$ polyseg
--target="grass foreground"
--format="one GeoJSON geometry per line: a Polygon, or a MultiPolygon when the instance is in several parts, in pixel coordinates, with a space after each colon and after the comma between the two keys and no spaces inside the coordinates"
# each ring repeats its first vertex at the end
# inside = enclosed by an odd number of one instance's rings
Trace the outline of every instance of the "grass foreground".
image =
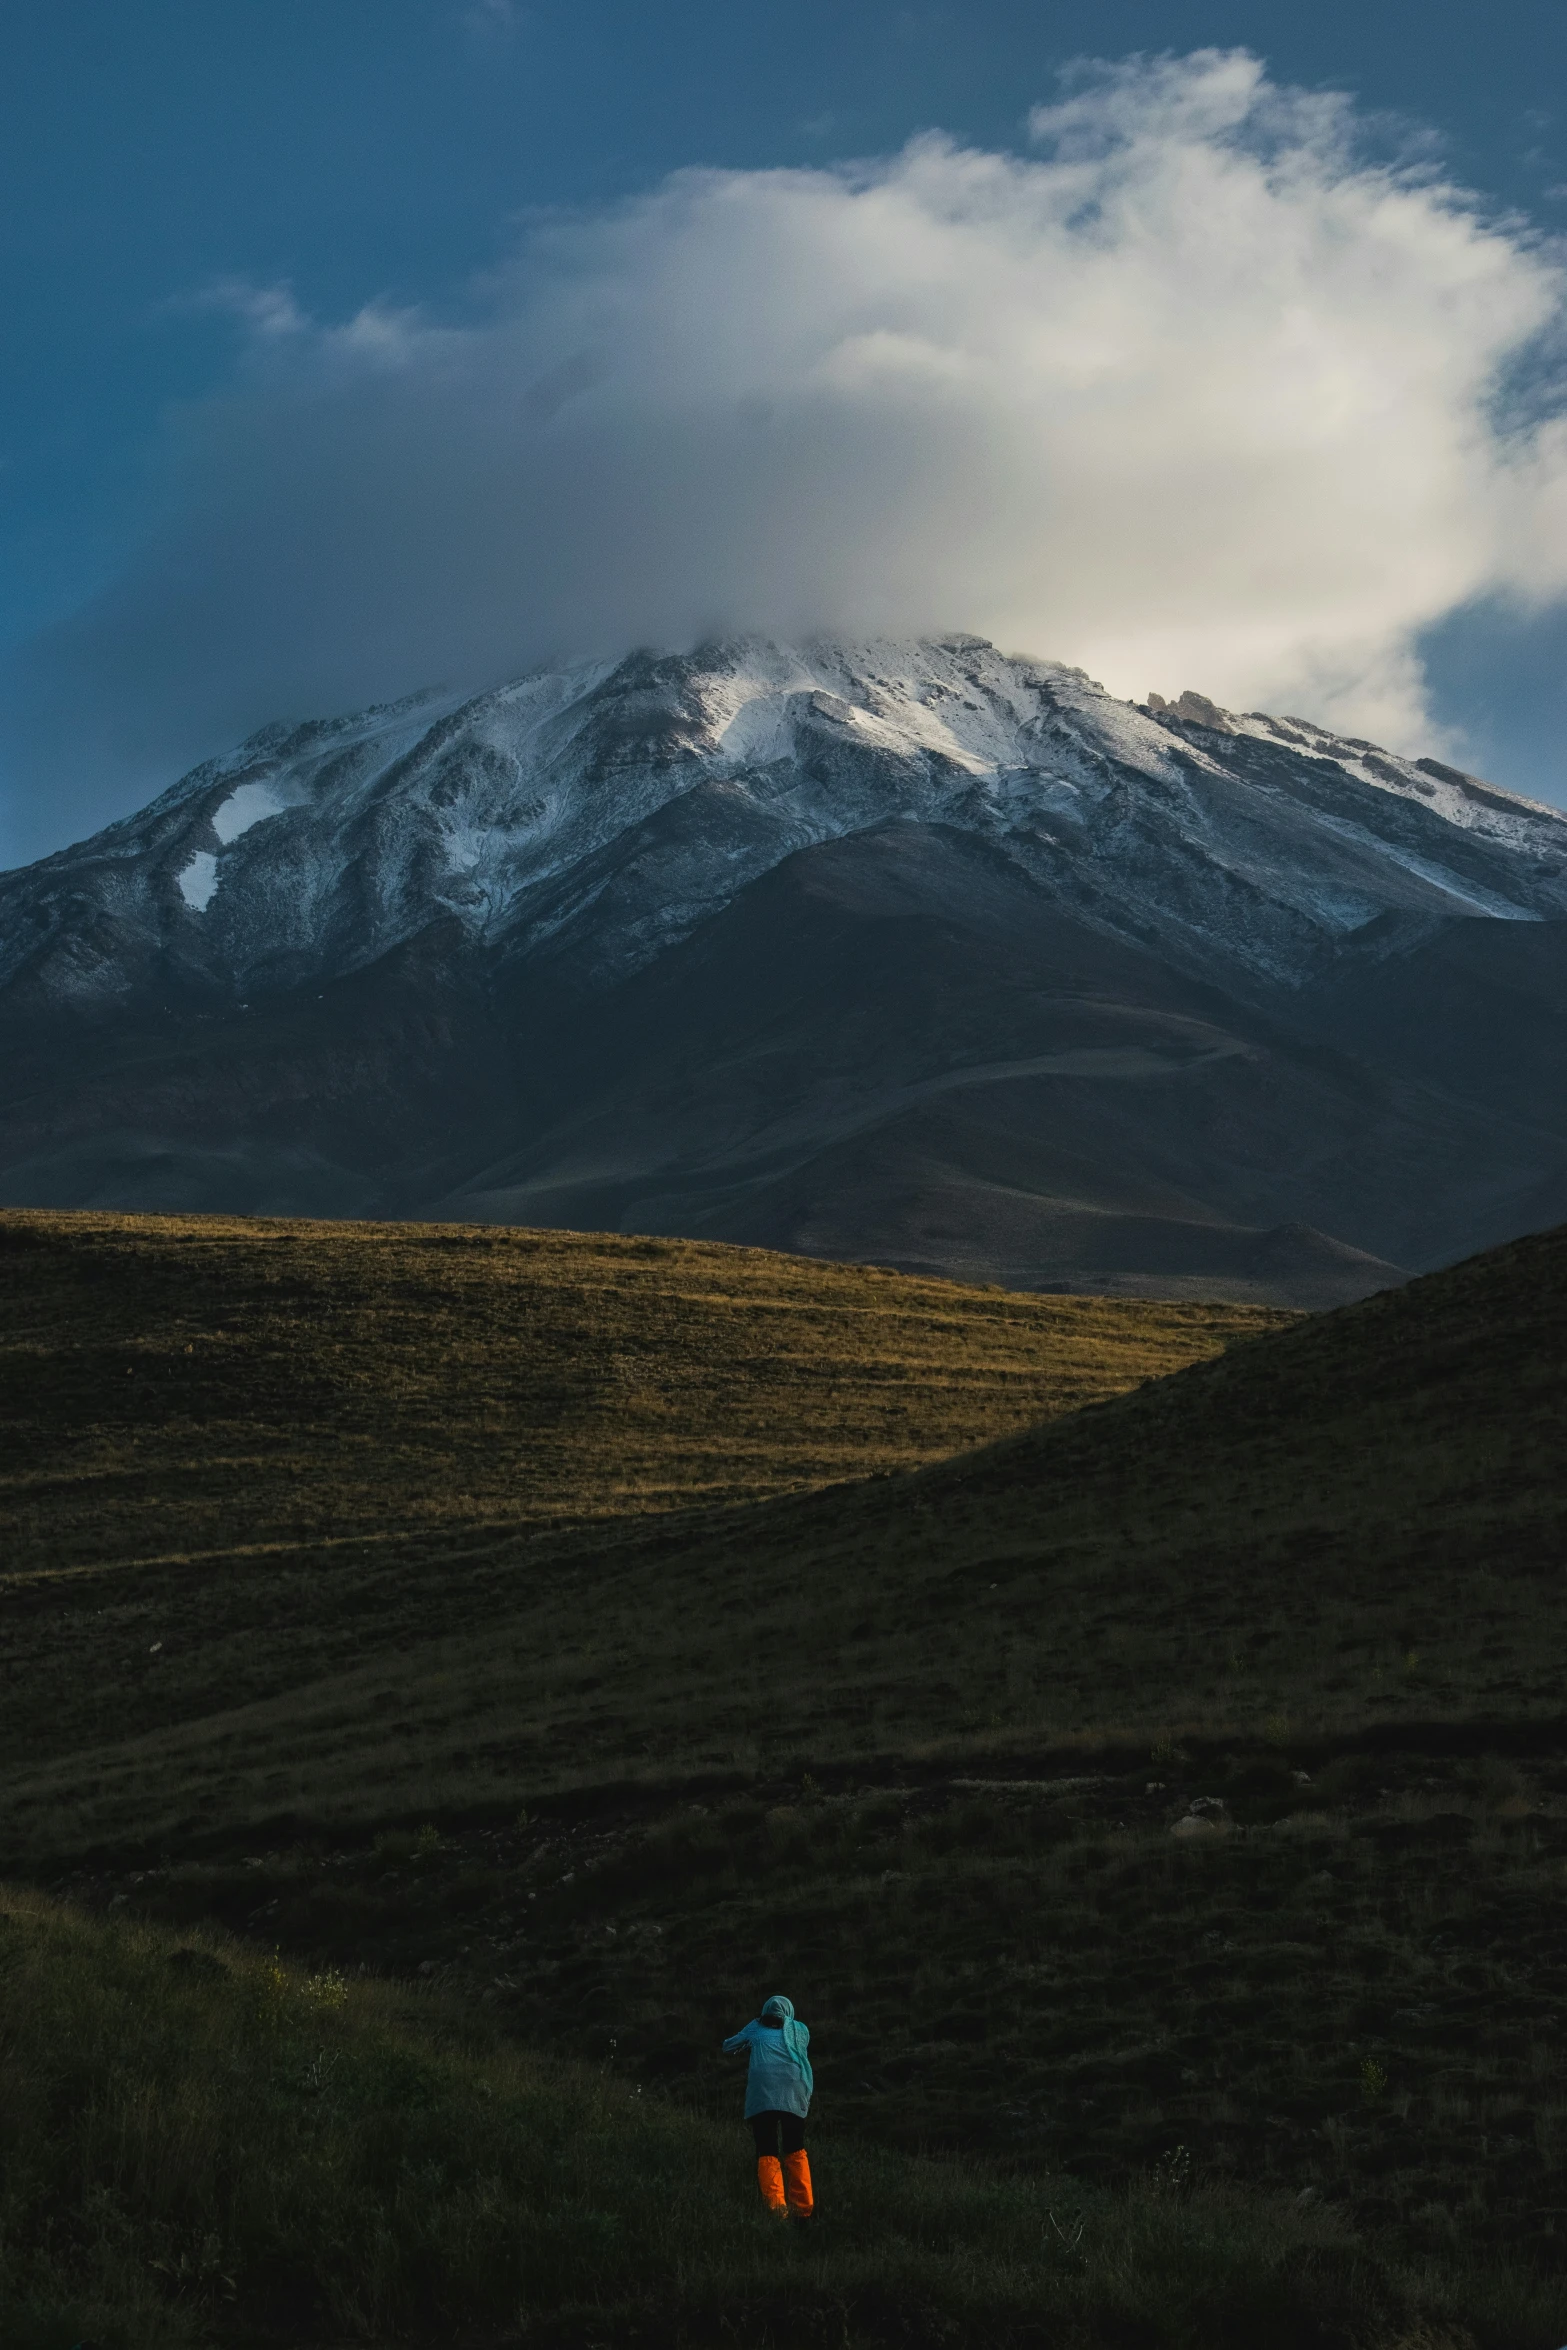
{"type": "Polygon", "coordinates": [[[1177,2161],[1113,2194],[1073,2180],[816,2140],[821,2221],[808,2232],[767,2220],[755,2202],[748,2138],[613,2077],[526,2054],[435,2001],[302,1971],[209,1935],[191,1941],[133,1922],[96,1922],[27,1890],[0,1890],[0,2327],[9,2350],[198,2350],[198,2345],[437,2339],[446,2344],[722,2343],[934,2346],[969,2340],[1003,2350],[1349,2350],[1512,2350],[1549,2339],[1561,2296],[1494,2275],[1454,2284],[1391,2262],[1331,2214],[1242,2190],[1195,2185],[1177,2161]]]}

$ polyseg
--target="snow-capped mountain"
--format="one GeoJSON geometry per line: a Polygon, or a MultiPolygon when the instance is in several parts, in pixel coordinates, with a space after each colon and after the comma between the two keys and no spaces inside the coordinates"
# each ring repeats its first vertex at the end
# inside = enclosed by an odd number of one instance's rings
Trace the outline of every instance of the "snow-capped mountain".
{"type": "Polygon", "coordinates": [[[9,1199],[467,1215],[709,1232],[1020,1281],[1328,1296],[1452,1254],[1538,1216],[1567,1167],[1552,1018],[1567,912],[1567,818],[1428,759],[1410,762],[1296,719],[1223,712],[1197,695],[1128,706],[1076,672],[959,637],[932,643],[733,644],[536,674],[477,697],[430,695],[329,722],[268,729],[89,841],[0,879],[0,1188],[9,1199]],[[1499,989],[1508,1002],[1506,1052],[1470,1032],[1499,989]],[[1445,988],[1458,1016],[1450,1051],[1429,1017],[1445,988]]]}

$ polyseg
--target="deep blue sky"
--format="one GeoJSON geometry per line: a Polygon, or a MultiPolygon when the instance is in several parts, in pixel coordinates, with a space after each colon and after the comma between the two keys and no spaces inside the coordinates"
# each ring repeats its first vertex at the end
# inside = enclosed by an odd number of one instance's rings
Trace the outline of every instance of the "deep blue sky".
{"type": "MultiPolygon", "coordinates": [[[[1449,171],[1551,229],[1567,229],[1567,9],[1560,0],[1509,0],[1485,13],[1427,0],[1319,0],[1310,8],[1233,0],[1078,0],[911,0],[518,0],[135,0],[4,0],[0,44],[0,648],[66,613],[111,578],[162,497],[162,426],[172,405],[211,392],[233,365],[235,326],[189,299],[220,278],[290,282],[306,310],[340,317],[374,296],[458,308],[474,275],[502,255],[527,208],[597,202],[646,187],[677,166],[814,163],[889,150],[928,126],[992,147],[1019,147],[1028,106],[1054,95],[1056,70],[1074,56],[1246,45],[1284,82],[1336,88],[1438,135],[1449,171]]],[[[1487,616],[1446,625],[1437,704],[1462,721],[1499,780],[1565,798],[1563,632],[1556,619],[1526,627],[1487,616]]]]}

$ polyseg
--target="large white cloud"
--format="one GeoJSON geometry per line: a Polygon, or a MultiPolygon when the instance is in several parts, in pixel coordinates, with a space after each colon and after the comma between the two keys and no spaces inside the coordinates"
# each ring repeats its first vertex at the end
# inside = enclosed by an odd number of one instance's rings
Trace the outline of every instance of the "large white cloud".
{"type": "Polygon", "coordinates": [[[441,678],[489,679],[555,654],[686,643],[709,633],[964,629],[1083,666],[1125,695],[1192,685],[1229,704],[1304,710],[1399,745],[1430,739],[1414,647],[1421,629],[1477,595],[1553,598],[1567,588],[1567,431],[1507,392],[1526,361],[1538,395],[1565,309],[1561,265],[1516,222],[1497,221],[1426,169],[1366,161],[1347,101],[1279,90],[1247,54],[1213,53],[1094,70],[1063,104],[1034,113],[1030,155],[979,153],[926,137],[890,160],[829,171],[689,172],[614,210],[537,224],[459,322],[371,308],[344,325],[311,322],[282,294],[247,295],[248,355],[229,395],[185,420],[176,518],[112,593],[31,651],[15,690],[34,770],[93,780],[179,760],[270,716],[341,707],[441,678]]]}

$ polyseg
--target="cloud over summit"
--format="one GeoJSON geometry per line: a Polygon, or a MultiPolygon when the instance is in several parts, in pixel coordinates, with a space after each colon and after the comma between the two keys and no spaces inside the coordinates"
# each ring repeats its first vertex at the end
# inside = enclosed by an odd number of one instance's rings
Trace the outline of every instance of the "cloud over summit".
{"type": "Polygon", "coordinates": [[[1423,735],[1418,632],[1478,595],[1554,598],[1567,589],[1567,432],[1558,416],[1501,404],[1512,375],[1561,333],[1564,273],[1549,251],[1422,168],[1366,160],[1347,100],[1279,89],[1247,54],[1212,53],[1087,70],[1058,105],[1035,109],[1028,155],[981,153],[927,135],[892,158],[828,170],[690,171],[617,208],[535,223],[459,322],[372,306],[342,325],[309,321],[283,293],[239,293],[248,341],[234,385],[184,425],[179,511],[111,593],[30,649],[14,686],[17,769],[76,782],[47,831],[97,820],[141,784],[267,717],[341,708],[443,678],[484,681],[550,657],[732,632],[977,630],[1010,647],[1079,663],[1121,694],[1195,687],[1236,706],[1299,708],[1402,745],[1423,735]]]}

